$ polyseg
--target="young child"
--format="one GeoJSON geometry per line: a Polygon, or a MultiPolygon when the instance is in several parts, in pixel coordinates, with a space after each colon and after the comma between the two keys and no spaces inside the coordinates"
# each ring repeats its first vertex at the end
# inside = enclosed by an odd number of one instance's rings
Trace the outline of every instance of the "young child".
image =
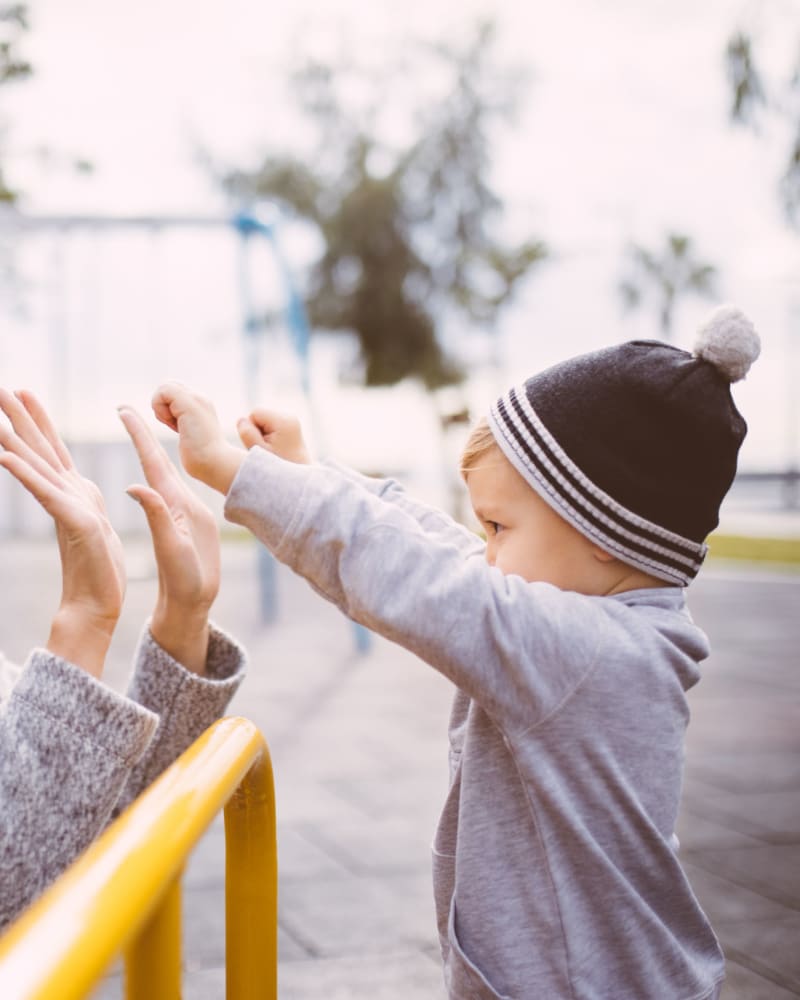
{"type": "Polygon", "coordinates": [[[445,515],[408,499],[394,482],[371,480],[332,465],[309,464],[297,423],[260,409],[238,425],[249,454],[226,442],[210,403],[175,382],[162,386],[153,399],[156,416],[180,433],[181,458],[188,472],[226,494],[226,517],[250,528],[273,552],[355,620],[403,645],[451,679],[457,688],[450,721],[451,782],[433,847],[434,891],[447,988],[452,1000],[507,998],[622,1000],[705,1000],[719,996],[724,956],[678,862],[674,832],[681,787],[688,689],[698,681],[709,644],[688,613],[683,590],[700,568],[747,429],[729,391],[759,353],[759,340],[749,320],[732,307],[721,307],[701,331],[693,354],[660,342],[634,341],[574,358],[530,378],[498,400],[467,444],[462,473],[487,543],[445,515]]]}

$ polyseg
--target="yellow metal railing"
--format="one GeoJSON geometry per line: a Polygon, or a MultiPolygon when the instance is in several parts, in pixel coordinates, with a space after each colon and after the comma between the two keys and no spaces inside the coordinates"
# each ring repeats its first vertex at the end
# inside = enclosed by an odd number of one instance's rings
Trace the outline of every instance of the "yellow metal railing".
{"type": "Polygon", "coordinates": [[[0,941],[0,999],[5,1000],[84,1000],[118,955],[125,955],[125,1000],[177,1000],[181,994],[181,874],[188,855],[219,810],[224,807],[226,843],[226,975],[228,1000],[275,1000],[277,993],[277,861],[273,778],[268,749],[258,728],[243,718],[225,718],[214,724],[119,818],[55,884],[16,921],[0,941]]]}

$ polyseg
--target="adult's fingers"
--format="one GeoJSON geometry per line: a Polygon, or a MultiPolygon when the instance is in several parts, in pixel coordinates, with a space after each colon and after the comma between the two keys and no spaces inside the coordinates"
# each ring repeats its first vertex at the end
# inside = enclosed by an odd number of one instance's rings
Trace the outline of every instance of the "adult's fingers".
{"type": "Polygon", "coordinates": [[[180,481],[176,471],[166,451],[139,413],[132,407],[125,405],[118,408],[119,416],[131,439],[138,456],[148,485],[161,492],[180,481]]]}
{"type": "Polygon", "coordinates": [[[19,459],[49,481],[57,488],[62,484],[63,469],[60,473],[52,464],[43,458],[18,435],[13,428],[0,423],[0,446],[8,453],[16,455],[19,459]]]}
{"type": "Polygon", "coordinates": [[[0,452],[0,467],[4,468],[18,480],[53,518],[72,528],[80,527],[88,522],[86,508],[77,503],[46,475],[34,468],[28,461],[11,451],[0,452]]]}
{"type": "Polygon", "coordinates": [[[39,429],[51,446],[65,469],[75,468],[70,454],[44,406],[35,394],[29,390],[18,390],[13,394],[19,399],[34,421],[39,429]]]}
{"type": "Polygon", "coordinates": [[[16,435],[30,450],[38,455],[54,469],[61,470],[63,466],[58,455],[51,444],[40,429],[26,407],[22,399],[3,388],[0,388],[0,407],[7,416],[16,435]]]}
{"type": "Polygon", "coordinates": [[[163,559],[174,557],[177,538],[177,531],[169,508],[163,497],[154,489],[140,484],[136,484],[129,487],[126,491],[133,499],[140,503],[146,516],[152,537],[154,550],[157,561],[161,563],[163,559]]]}

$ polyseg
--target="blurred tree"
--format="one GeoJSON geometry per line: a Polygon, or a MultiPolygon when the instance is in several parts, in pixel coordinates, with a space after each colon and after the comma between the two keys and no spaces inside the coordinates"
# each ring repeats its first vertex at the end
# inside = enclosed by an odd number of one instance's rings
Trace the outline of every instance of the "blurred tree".
{"type": "Polygon", "coordinates": [[[756,62],[752,36],[743,30],[736,30],[729,39],[725,55],[726,68],[731,92],[730,117],[735,123],[758,129],[766,115],[784,122],[788,133],[788,146],[783,173],[779,181],[779,195],[788,221],[793,226],[800,227],[800,30],[797,37],[797,61],[786,82],[767,85],[760,67],[756,62]]]}
{"type": "Polygon", "coordinates": [[[356,93],[369,95],[366,109],[353,100],[353,67],[311,60],[293,74],[293,92],[302,112],[314,126],[315,148],[310,156],[269,156],[256,170],[227,172],[223,182],[238,199],[267,198],[314,224],[322,237],[323,250],[311,273],[307,296],[310,319],[314,329],[351,330],[358,336],[366,385],[389,385],[411,375],[420,377],[430,389],[462,380],[464,374],[457,360],[447,355],[438,336],[443,317],[454,307],[474,323],[490,325],[529,269],[548,254],[544,243],[536,238],[508,248],[490,233],[490,223],[501,216],[502,202],[489,183],[492,128],[514,110],[519,80],[512,72],[499,73],[493,62],[493,26],[483,22],[464,46],[420,46],[414,53],[420,64],[410,67],[400,80],[406,99],[416,80],[446,77],[446,96],[435,102],[421,94],[411,117],[411,137],[399,145],[379,137],[379,118],[393,117],[393,104],[385,97],[386,79],[357,79],[356,93]]]}
{"type": "MultiPolygon", "coordinates": [[[[0,4],[0,87],[26,78],[33,72],[31,66],[19,53],[19,46],[22,34],[28,29],[27,4],[0,4]]],[[[0,202],[13,203],[17,197],[17,193],[10,188],[6,180],[2,162],[2,149],[0,146],[0,202]]],[[[4,122],[0,121],[0,131],[4,128],[4,122]]]]}
{"type": "Polygon", "coordinates": [[[713,295],[715,290],[716,270],[713,265],[699,261],[695,257],[691,238],[685,235],[668,233],[664,247],[659,251],[651,251],[637,244],[631,244],[625,252],[628,273],[619,283],[619,291],[626,309],[633,309],[641,306],[645,298],[652,300],[657,308],[661,335],[667,342],[672,338],[675,307],[681,296],[691,293],[707,296],[713,295]]]}

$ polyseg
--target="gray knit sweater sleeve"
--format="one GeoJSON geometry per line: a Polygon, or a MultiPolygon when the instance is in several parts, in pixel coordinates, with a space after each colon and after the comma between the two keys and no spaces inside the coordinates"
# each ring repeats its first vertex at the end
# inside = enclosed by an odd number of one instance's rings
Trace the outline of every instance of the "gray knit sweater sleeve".
{"type": "Polygon", "coordinates": [[[136,655],[136,667],[127,692],[128,698],[158,715],[158,725],[147,751],[135,765],[118,804],[117,813],[124,808],[210,726],[223,714],[244,677],[246,661],[244,650],[229,636],[213,624],[210,629],[206,676],[201,677],[186,670],[154,641],[148,627],[144,630],[136,655]]]}
{"type": "Polygon", "coordinates": [[[10,921],[30,901],[38,895],[92,840],[107,821],[133,766],[143,755],[157,726],[157,715],[119,695],[76,666],[43,650],[34,650],[5,703],[0,720],[0,927],[10,921]]]}
{"type": "Polygon", "coordinates": [[[0,707],[0,928],[12,920],[89,845],[113,815],[130,802],[225,709],[244,675],[244,653],[229,637],[212,627],[206,678],[190,674],[155,643],[147,628],[138,648],[133,677],[126,697],[110,689],[78,667],[44,650],[34,650],[22,671],[0,659],[0,690],[9,692],[0,707]]]}

